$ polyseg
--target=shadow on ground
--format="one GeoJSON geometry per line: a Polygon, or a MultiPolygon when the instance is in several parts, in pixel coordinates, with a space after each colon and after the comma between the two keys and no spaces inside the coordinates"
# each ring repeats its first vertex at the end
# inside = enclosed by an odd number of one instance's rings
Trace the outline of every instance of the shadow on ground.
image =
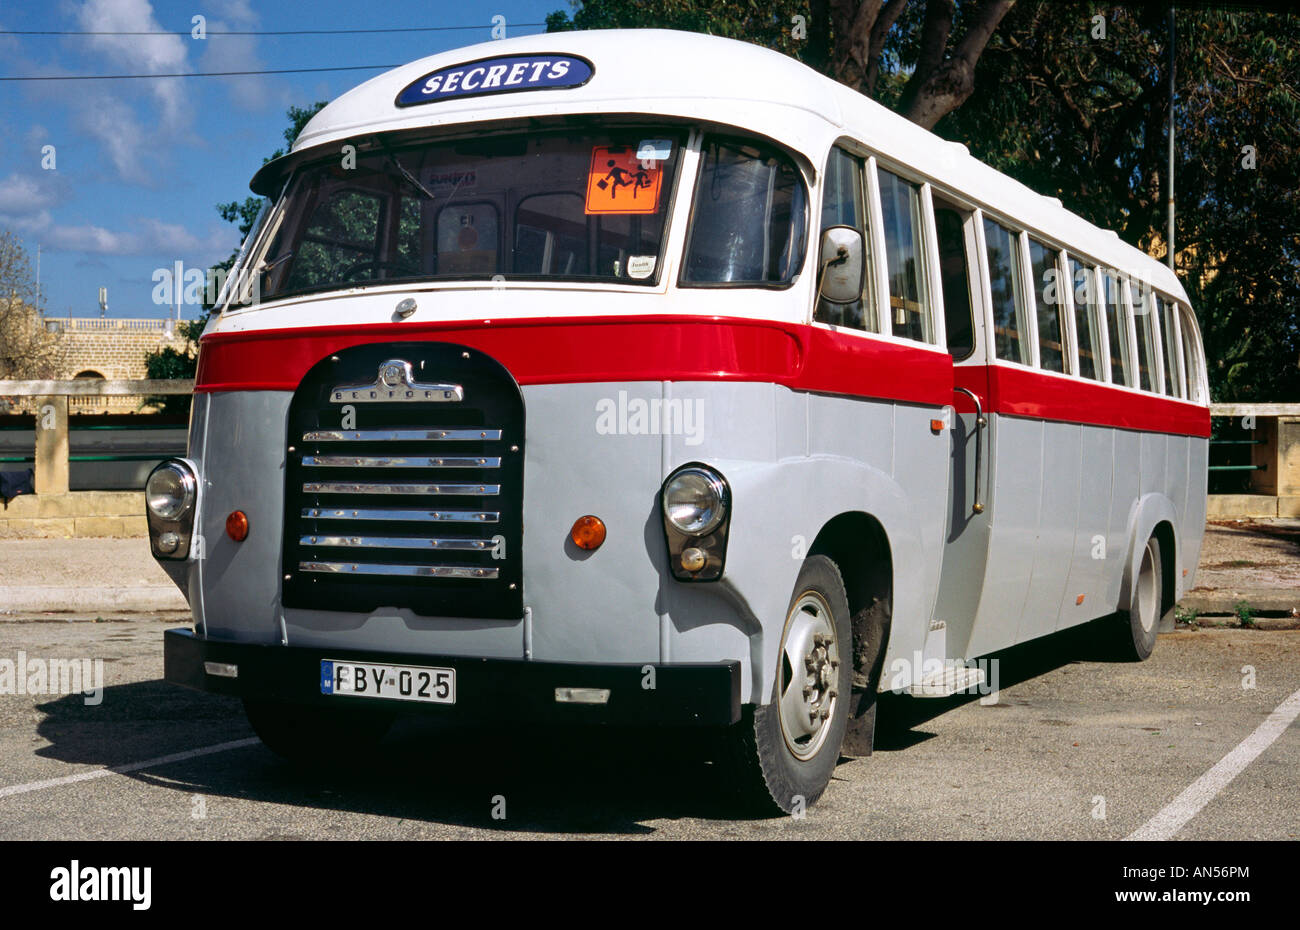
{"type": "MultiPolygon", "coordinates": [[[[656,832],[645,821],[685,818],[750,820],[716,761],[717,742],[713,733],[696,730],[447,726],[424,718],[401,719],[378,748],[362,753],[347,745],[323,746],[319,765],[291,765],[257,745],[124,773],[142,783],[182,792],[494,830],[560,833],[647,835],[656,832]],[[498,798],[504,798],[506,819],[491,817],[498,798]]],[[[193,692],[155,680],[107,688],[100,706],[87,706],[79,694],[38,705],[44,715],[37,732],[50,743],[39,755],[72,764],[119,766],[252,736],[238,700],[193,692]]],[[[932,736],[923,724],[978,697],[920,699],[882,694],[875,743],[877,752],[901,751],[932,736]]],[[[1078,631],[997,653],[1001,688],[1074,662],[1098,658],[1088,635],[1078,631]]],[[[871,765],[842,758],[838,777],[845,777],[844,764],[871,765]]]]}

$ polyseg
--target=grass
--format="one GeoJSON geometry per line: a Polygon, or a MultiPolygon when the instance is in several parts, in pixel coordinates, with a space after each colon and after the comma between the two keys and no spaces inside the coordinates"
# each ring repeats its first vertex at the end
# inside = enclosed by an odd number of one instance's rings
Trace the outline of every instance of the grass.
{"type": "Polygon", "coordinates": [[[1234,605],[1234,611],[1240,624],[1243,629],[1250,629],[1255,627],[1255,611],[1251,607],[1247,601],[1243,599],[1234,605]]]}

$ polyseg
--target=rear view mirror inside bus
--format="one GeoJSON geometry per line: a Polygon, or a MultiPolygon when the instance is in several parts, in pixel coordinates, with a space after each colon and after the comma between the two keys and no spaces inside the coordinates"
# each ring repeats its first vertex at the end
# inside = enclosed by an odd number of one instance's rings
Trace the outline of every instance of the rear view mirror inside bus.
{"type": "Polygon", "coordinates": [[[847,225],[828,226],[822,233],[821,248],[821,263],[820,296],[829,302],[839,304],[850,303],[860,298],[863,290],[865,266],[864,259],[864,241],[861,232],[847,225]]]}

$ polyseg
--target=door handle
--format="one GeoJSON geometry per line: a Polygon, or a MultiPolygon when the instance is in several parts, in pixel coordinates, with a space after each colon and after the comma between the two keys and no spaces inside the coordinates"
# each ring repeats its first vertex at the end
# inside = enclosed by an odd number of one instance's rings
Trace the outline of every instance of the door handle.
{"type": "Polygon", "coordinates": [[[982,483],[982,446],[983,434],[987,424],[979,397],[971,390],[960,387],[954,387],[954,392],[964,394],[971,398],[976,408],[975,490],[972,511],[975,515],[984,512],[985,506],[981,499],[982,483]]]}

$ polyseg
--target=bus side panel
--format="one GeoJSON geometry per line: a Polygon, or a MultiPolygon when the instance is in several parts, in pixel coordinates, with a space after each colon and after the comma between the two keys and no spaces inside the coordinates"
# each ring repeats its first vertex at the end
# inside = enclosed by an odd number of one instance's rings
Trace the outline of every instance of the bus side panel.
{"type": "Polygon", "coordinates": [[[1029,586],[1033,561],[1031,555],[1038,534],[1043,458],[1043,422],[995,414],[989,417],[991,494],[990,501],[990,549],[978,614],[966,652],[970,656],[984,655],[1014,644],[1029,586]]]}
{"type": "Polygon", "coordinates": [[[1129,548],[1128,536],[1135,506],[1140,494],[1142,434],[1118,429],[1112,431],[1114,436],[1113,483],[1109,523],[1105,551],[1106,584],[1105,607],[1099,614],[1109,613],[1117,610],[1126,567],[1125,561],[1129,548]]]}
{"type": "MultiPolygon", "coordinates": [[[[1180,569],[1187,568],[1186,557],[1185,528],[1187,523],[1188,469],[1188,457],[1191,438],[1179,435],[1169,435],[1167,439],[1166,478],[1166,492],[1178,517],[1173,529],[1179,552],[1180,569]]],[[[1174,578],[1174,594],[1176,598],[1181,596],[1183,577],[1181,571],[1176,571],[1174,578]]]]}
{"type": "Polygon", "coordinates": [[[1081,427],[1075,424],[1046,421],[1043,425],[1043,460],[1038,530],[1032,554],[1025,556],[1033,562],[1032,575],[1017,634],[1017,641],[1024,641],[1054,632],[1062,609],[1074,545],[1080,479],[1081,427]]]}
{"type": "Polygon", "coordinates": [[[1114,429],[1085,425],[1080,428],[1080,478],[1078,494],[1078,514],[1069,576],[1059,622],[1056,628],[1061,629],[1088,621],[1109,612],[1106,602],[1107,579],[1105,553],[1109,524],[1114,464],[1114,429]],[[1079,595],[1085,596],[1082,604],[1076,603],[1079,595]]]}
{"type": "Polygon", "coordinates": [[[1181,591],[1185,592],[1195,585],[1197,571],[1206,523],[1207,511],[1208,456],[1209,443],[1206,438],[1188,437],[1188,479],[1187,502],[1183,531],[1183,553],[1182,566],[1189,573],[1180,579],[1182,583],[1181,591]]]}

